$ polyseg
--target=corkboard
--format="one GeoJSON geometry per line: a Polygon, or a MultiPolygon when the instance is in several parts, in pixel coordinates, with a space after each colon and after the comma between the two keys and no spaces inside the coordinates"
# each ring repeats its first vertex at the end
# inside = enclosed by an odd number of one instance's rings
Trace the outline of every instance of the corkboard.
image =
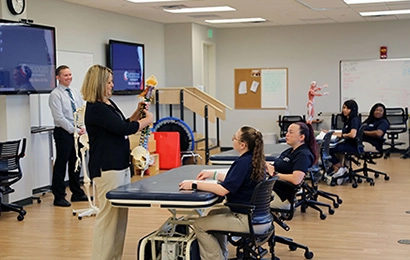
{"type": "Polygon", "coordinates": [[[235,104],[235,109],[277,109],[286,108],[288,104],[288,78],[287,74],[288,70],[287,68],[249,68],[247,69],[235,69],[235,84],[234,88],[235,104]]]}

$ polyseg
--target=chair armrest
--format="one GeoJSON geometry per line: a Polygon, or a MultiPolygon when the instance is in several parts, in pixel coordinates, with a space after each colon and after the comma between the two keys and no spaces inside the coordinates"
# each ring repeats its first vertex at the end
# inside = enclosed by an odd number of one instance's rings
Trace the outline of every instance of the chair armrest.
{"type": "Polygon", "coordinates": [[[19,158],[23,158],[25,156],[26,142],[26,138],[23,138],[22,141],[22,146],[20,154],[19,155],[18,154],[19,158]]]}
{"type": "Polygon", "coordinates": [[[230,207],[234,207],[238,208],[247,209],[249,213],[252,213],[255,208],[255,205],[244,204],[234,203],[230,203],[228,202],[223,205],[230,207]]]}

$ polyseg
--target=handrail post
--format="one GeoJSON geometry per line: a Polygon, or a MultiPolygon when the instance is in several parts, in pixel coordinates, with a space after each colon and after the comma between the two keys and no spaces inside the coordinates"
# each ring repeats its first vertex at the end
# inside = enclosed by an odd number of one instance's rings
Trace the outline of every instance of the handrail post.
{"type": "Polygon", "coordinates": [[[205,105],[204,110],[205,120],[204,124],[205,128],[205,164],[208,164],[209,158],[210,157],[209,152],[209,140],[208,123],[208,105],[205,105]]]}
{"type": "Polygon", "coordinates": [[[155,106],[156,116],[156,121],[160,120],[159,119],[159,104],[160,106],[159,99],[159,90],[156,90],[155,106]]]}
{"type": "Polygon", "coordinates": [[[184,96],[183,89],[181,89],[180,92],[180,119],[183,120],[184,120],[184,96]]]}
{"type": "Polygon", "coordinates": [[[216,132],[217,138],[216,136],[217,140],[217,146],[220,147],[220,135],[219,130],[220,132],[219,123],[219,118],[216,118],[216,132]]]}

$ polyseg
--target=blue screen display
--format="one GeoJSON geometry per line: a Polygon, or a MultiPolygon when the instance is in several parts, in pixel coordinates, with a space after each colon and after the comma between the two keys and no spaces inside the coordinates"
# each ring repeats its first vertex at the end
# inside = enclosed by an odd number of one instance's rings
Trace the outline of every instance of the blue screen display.
{"type": "Polygon", "coordinates": [[[144,70],[144,44],[130,43],[113,40],[109,40],[109,56],[108,65],[113,71],[113,79],[114,83],[113,94],[139,94],[144,88],[145,77],[144,70]]]}
{"type": "Polygon", "coordinates": [[[55,34],[55,28],[51,27],[13,22],[12,21],[0,20],[0,94],[20,94],[43,93],[49,93],[56,85],[55,75],[56,61],[55,34]]]}

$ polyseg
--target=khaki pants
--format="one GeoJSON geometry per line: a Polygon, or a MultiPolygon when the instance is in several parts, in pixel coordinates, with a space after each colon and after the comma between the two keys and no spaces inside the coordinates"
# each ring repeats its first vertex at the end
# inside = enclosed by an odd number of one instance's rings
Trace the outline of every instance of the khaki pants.
{"type": "Polygon", "coordinates": [[[129,168],[118,171],[103,171],[101,176],[93,179],[96,185],[96,194],[98,201],[99,212],[97,214],[94,226],[92,248],[92,260],[112,260],[121,259],[123,251],[126,231],[128,218],[128,208],[120,208],[112,207],[110,202],[105,197],[107,192],[118,187],[118,186],[128,184],[130,183],[130,173],[129,168]]]}
{"type": "Polygon", "coordinates": [[[291,204],[290,203],[287,199],[284,201],[282,201],[280,197],[273,191],[272,192],[273,199],[270,203],[270,208],[277,209],[289,209],[291,208],[291,204]]]}
{"type": "Polygon", "coordinates": [[[193,226],[199,245],[201,260],[217,260],[228,259],[227,239],[225,235],[213,235],[206,232],[209,230],[234,231],[241,232],[249,232],[248,221],[248,215],[231,212],[229,208],[225,207],[212,210],[207,216],[199,218],[196,220],[193,226]]]}

